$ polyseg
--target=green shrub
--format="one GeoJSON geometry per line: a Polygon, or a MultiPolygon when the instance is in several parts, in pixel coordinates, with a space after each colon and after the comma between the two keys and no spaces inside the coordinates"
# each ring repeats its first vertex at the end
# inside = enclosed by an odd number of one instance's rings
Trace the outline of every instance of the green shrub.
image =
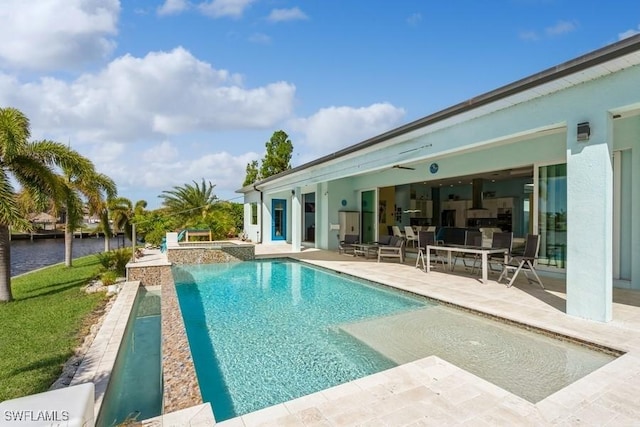
{"type": "Polygon", "coordinates": [[[132,256],[132,248],[122,248],[113,251],[113,269],[118,275],[122,277],[126,275],[126,264],[131,260],[132,256]]]}
{"type": "Polygon", "coordinates": [[[105,271],[114,271],[118,276],[126,276],[126,264],[131,260],[132,248],[122,248],[107,252],[96,254],[99,262],[105,271]]]}
{"type": "Polygon", "coordinates": [[[113,258],[112,251],[108,251],[110,252],[105,252],[94,254],[97,258],[99,263],[102,267],[103,270],[109,270],[112,268],[113,262],[113,258]]]}
{"type": "Polygon", "coordinates": [[[101,275],[101,280],[104,286],[108,286],[112,285],[116,283],[117,276],[116,272],[112,270],[104,271],[101,275]]]}

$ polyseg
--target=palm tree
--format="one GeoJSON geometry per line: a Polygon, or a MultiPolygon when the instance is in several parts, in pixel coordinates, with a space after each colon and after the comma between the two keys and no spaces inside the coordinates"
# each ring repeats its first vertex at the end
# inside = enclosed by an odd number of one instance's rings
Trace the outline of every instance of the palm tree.
{"type": "Polygon", "coordinates": [[[129,240],[133,240],[132,231],[132,226],[133,220],[136,215],[141,215],[148,204],[145,200],[140,200],[135,203],[135,205],[128,199],[123,197],[119,197],[111,201],[110,205],[110,209],[112,213],[112,217],[115,227],[119,230],[123,231],[129,240]]]}
{"type": "Polygon", "coordinates": [[[183,186],[176,186],[171,190],[165,190],[159,197],[164,200],[163,204],[167,208],[168,214],[176,217],[179,221],[185,225],[194,222],[201,222],[206,216],[218,199],[213,190],[215,186],[210,182],[206,183],[203,177],[201,185],[194,181],[194,185],[186,184],[183,186]]]}
{"type": "Polygon", "coordinates": [[[84,212],[85,203],[82,202],[84,198],[90,215],[101,213],[105,205],[105,200],[113,199],[117,194],[116,186],[112,179],[103,174],[96,172],[93,163],[87,160],[82,168],[71,169],[62,167],[63,173],[61,177],[61,183],[65,188],[64,208],[66,213],[65,218],[65,264],[68,268],[72,266],[72,252],[73,232],[81,223],[84,212]]]}
{"type": "Polygon", "coordinates": [[[60,184],[60,180],[53,169],[57,166],[72,171],[83,169],[89,161],[76,152],[62,144],[46,140],[30,142],[30,124],[28,118],[16,108],[0,108],[0,301],[12,301],[12,294],[10,284],[10,226],[28,231],[32,226],[26,219],[25,213],[21,211],[13,185],[14,180],[22,189],[22,195],[31,199],[34,205],[44,209],[50,204],[51,200],[60,200],[64,195],[64,188],[60,184]]]}

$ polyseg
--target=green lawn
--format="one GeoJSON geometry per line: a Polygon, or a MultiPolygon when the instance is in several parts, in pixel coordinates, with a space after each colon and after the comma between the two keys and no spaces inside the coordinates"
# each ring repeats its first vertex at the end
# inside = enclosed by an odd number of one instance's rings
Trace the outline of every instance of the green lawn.
{"type": "Polygon", "coordinates": [[[0,303],[0,401],[35,393],[46,391],[61,373],[63,365],[83,339],[96,312],[104,307],[106,300],[104,293],[86,294],[83,289],[89,280],[97,276],[101,267],[96,256],[92,255],[74,260],[72,268],[65,268],[64,263],[18,277],[12,280],[12,289],[15,300],[9,303],[0,303]]]}

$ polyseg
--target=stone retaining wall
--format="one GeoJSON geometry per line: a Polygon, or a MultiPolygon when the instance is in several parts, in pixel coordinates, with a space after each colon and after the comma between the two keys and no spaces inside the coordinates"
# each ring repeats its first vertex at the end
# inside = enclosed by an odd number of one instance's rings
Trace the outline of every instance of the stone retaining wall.
{"type": "Polygon", "coordinates": [[[137,266],[129,264],[127,269],[128,279],[130,281],[139,281],[142,286],[151,286],[160,285],[164,287],[173,281],[171,270],[171,266],[169,265],[137,266]]]}
{"type": "Polygon", "coordinates": [[[246,261],[255,259],[255,249],[254,245],[242,244],[230,244],[226,245],[219,245],[208,247],[186,246],[167,249],[167,259],[170,263],[177,264],[195,264],[224,263],[238,261],[246,261]]]}

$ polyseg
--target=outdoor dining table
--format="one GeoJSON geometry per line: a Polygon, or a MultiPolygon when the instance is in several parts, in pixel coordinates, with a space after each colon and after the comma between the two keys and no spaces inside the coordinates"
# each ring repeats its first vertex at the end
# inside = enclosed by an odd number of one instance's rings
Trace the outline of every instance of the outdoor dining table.
{"type": "Polygon", "coordinates": [[[357,244],[353,244],[354,250],[354,256],[362,255],[363,257],[368,258],[371,256],[377,256],[378,252],[379,245],[374,243],[361,243],[357,244]]]}
{"type": "Polygon", "coordinates": [[[425,272],[429,273],[431,269],[430,263],[431,251],[448,251],[448,265],[450,270],[453,270],[452,257],[452,253],[457,252],[479,254],[481,258],[482,283],[485,284],[488,282],[488,273],[489,255],[498,254],[504,254],[504,264],[508,263],[508,249],[504,248],[491,248],[476,246],[458,245],[451,244],[447,245],[426,245],[426,259],[425,272]]]}

